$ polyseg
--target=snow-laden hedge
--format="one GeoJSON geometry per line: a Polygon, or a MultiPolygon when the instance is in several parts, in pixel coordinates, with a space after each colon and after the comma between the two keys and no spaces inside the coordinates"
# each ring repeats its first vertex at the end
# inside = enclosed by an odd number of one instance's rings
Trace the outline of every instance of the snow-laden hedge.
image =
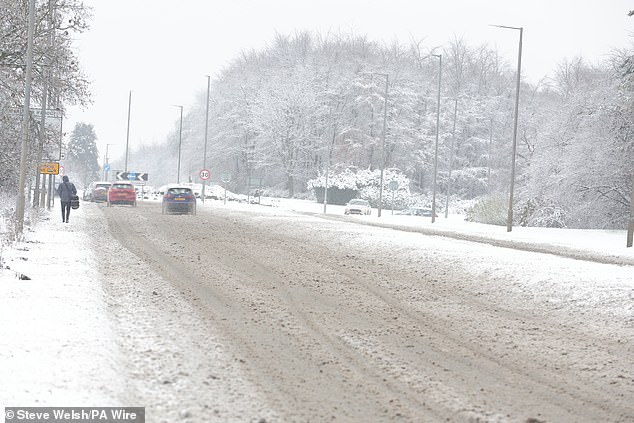
{"type": "MultiPolygon", "coordinates": [[[[328,202],[332,204],[344,204],[354,198],[362,198],[368,200],[372,207],[377,207],[379,203],[380,179],[380,169],[370,170],[350,167],[338,173],[329,172],[328,179],[328,202]]],[[[396,210],[410,206],[410,181],[399,169],[385,169],[383,180],[383,207],[389,208],[393,205],[396,210]],[[391,191],[390,186],[392,182],[397,183],[397,189],[391,191]]],[[[307,182],[307,188],[314,191],[318,202],[323,202],[326,179],[325,175],[321,175],[307,182]]]]}
{"type": "Polygon", "coordinates": [[[481,198],[474,204],[472,208],[468,210],[465,220],[473,222],[502,226],[506,225],[507,221],[508,204],[508,200],[503,194],[493,194],[481,198]]]}
{"type": "Polygon", "coordinates": [[[522,206],[519,213],[519,224],[522,226],[531,226],[553,228],[566,228],[567,224],[568,214],[563,208],[553,204],[550,202],[536,197],[525,202],[522,206]]]}

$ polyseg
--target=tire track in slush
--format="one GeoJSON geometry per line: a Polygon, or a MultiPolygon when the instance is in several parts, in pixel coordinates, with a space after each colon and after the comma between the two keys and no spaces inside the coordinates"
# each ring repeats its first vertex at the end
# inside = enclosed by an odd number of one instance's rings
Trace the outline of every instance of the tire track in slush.
{"type": "MultiPolygon", "coordinates": [[[[316,371],[321,373],[317,384],[328,387],[324,398],[312,398],[319,390],[309,382],[305,388],[301,403],[308,404],[315,403],[310,408],[313,413],[323,413],[329,401],[334,402],[333,409],[321,417],[329,420],[337,414],[356,413],[351,418],[363,418],[367,421],[390,421],[394,418],[440,420],[442,415],[451,414],[450,410],[437,411],[424,404],[419,397],[410,394],[406,388],[400,388],[396,382],[388,383],[385,377],[366,365],[364,359],[335,337],[320,329],[292,299],[292,292],[282,288],[283,295],[277,295],[277,299],[286,301],[289,313],[297,319],[300,326],[308,331],[308,336],[324,349],[323,345],[330,345],[326,357],[335,351],[334,358],[343,369],[339,369],[352,380],[337,381],[338,369],[332,369],[329,375],[323,375],[324,366],[316,371]],[[348,401],[342,402],[333,395],[333,382],[339,383],[339,395],[348,401]],[[361,393],[359,386],[364,386],[361,393]]],[[[247,356],[252,358],[262,355],[262,345],[253,345],[253,339],[260,339],[256,335],[260,328],[255,326],[249,333],[241,337],[240,330],[248,329],[243,326],[236,328],[242,322],[249,321],[252,313],[232,299],[228,293],[222,293],[200,282],[198,271],[182,273],[183,262],[167,254],[157,246],[156,240],[150,241],[132,236],[134,228],[122,219],[110,219],[113,235],[136,254],[158,267],[160,272],[180,288],[185,288],[207,302],[205,309],[214,316],[213,324],[220,324],[231,339],[239,338],[239,347],[247,350],[247,356]],[[233,316],[231,325],[223,316],[233,316]],[[191,281],[199,281],[195,287],[191,281]],[[171,269],[180,269],[176,273],[171,269]]],[[[268,379],[272,386],[277,386],[277,392],[268,390],[267,395],[279,396],[274,407],[292,418],[309,419],[316,418],[317,414],[303,414],[281,409],[301,386],[290,386],[290,381],[285,381],[286,387],[282,383],[283,369],[273,369],[268,379]]],[[[241,277],[238,281],[267,278],[280,288],[284,286],[284,280],[261,264],[251,261],[251,272],[246,266],[239,269],[231,262],[222,264],[225,270],[241,277]]],[[[286,333],[276,333],[276,338],[283,338],[272,344],[291,344],[286,333]]],[[[258,373],[278,357],[264,357],[258,373]]],[[[298,367],[305,370],[314,367],[314,363],[301,362],[298,367]]],[[[315,375],[305,375],[305,382],[315,375]]],[[[294,356],[302,356],[301,352],[294,356]]],[[[243,284],[246,289],[251,287],[243,284]]],[[[237,250],[241,257],[242,252],[237,250]]]]}
{"type": "MultiPolygon", "coordinates": [[[[521,387],[521,392],[514,393],[511,399],[516,403],[518,399],[539,397],[542,405],[541,414],[567,415],[574,420],[575,406],[581,402],[586,407],[583,411],[585,418],[595,415],[591,420],[600,420],[606,410],[605,404],[610,402],[610,395],[595,389],[586,388],[585,392],[578,392],[578,384],[572,382],[563,387],[564,380],[557,380],[558,385],[554,384],[551,371],[535,366],[529,361],[525,362],[523,367],[518,367],[516,363],[508,362],[493,354],[458,336],[450,329],[435,323],[433,315],[414,310],[392,296],[383,288],[353,272],[346,267],[338,266],[336,271],[357,287],[361,286],[367,292],[389,308],[392,314],[399,315],[400,320],[407,319],[410,326],[425,328],[426,341],[425,356],[435,357],[436,362],[451,362],[452,374],[459,374],[463,380],[468,379],[473,386],[479,385],[494,386],[501,380],[516,381],[515,385],[521,387]],[[447,342],[451,343],[450,349],[442,345],[447,342]],[[477,360],[477,368],[472,365],[477,360]],[[563,401],[564,397],[568,397],[568,401],[563,401]]],[[[314,260],[314,255],[297,253],[302,246],[294,245],[281,254],[277,251],[287,245],[282,242],[273,243],[277,249],[268,251],[268,256],[295,256],[295,265],[309,256],[314,260]]],[[[439,403],[447,402],[457,406],[451,412],[455,413],[457,409],[466,409],[471,417],[478,414],[475,410],[482,408],[477,405],[454,401],[439,401],[439,403]]],[[[482,307],[477,313],[487,312],[490,317],[501,318],[482,307]]],[[[619,411],[625,416],[630,410],[616,408],[611,412],[619,411]]],[[[320,261],[327,267],[333,262],[332,258],[320,261]]],[[[249,254],[249,262],[257,262],[260,260],[249,254]]],[[[452,390],[444,389],[444,394],[452,395],[452,390]]],[[[302,307],[295,307],[296,312],[302,313],[302,307]]],[[[263,248],[255,248],[249,251],[261,251],[263,248]]],[[[398,339],[388,345],[398,345],[398,339]]],[[[571,380],[573,374],[564,379],[571,380]]],[[[260,264],[263,269],[268,265],[260,264]]],[[[444,379],[443,384],[450,385],[444,379]]],[[[369,271],[370,275],[377,271],[369,271]]],[[[288,296],[292,297],[291,293],[287,292],[288,296]]],[[[500,392],[500,397],[506,393],[500,392]]],[[[345,283],[341,286],[350,286],[345,283]]]]}
{"type": "MultiPolygon", "coordinates": [[[[130,216],[113,219],[125,243],[129,243],[148,260],[154,262],[182,288],[192,290],[197,297],[206,299],[206,310],[214,316],[213,324],[221,323],[226,334],[239,339],[239,346],[253,357],[261,357],[258,372],[267,373],[268,382],[259,386],[275,399],[276,405],[283,404],[302,387],[283,386],[291,381],[276,380],[275,372],[283,374],[284,368],[266,369],[266,362],[278,358],[269,356],[253,342],[262,328],[256,318],[250,327],[240,322],[255,318],[253,310],[235,300],[236,292],[246,292],[240,301],[256,303],[259,295],[270,316],[282,315],[294,319],[295,335],[269,325],[280,343],[293,344],[298,357],[287,357],[291,362],[306,353],[301,349],[312,346],[296,338],[306,335],[320,352],[312,352],[308,363],[299,361],[301,366],[329,374],[336,380],[336,370],[352,375],[349,381],[337,381],[339,392],[364,384],[364,395],[374,396],[377,400],[370,404],[357,396],[351,397],[368,408],[364,417],[390,419],[399,417],[419,422],[425,415],[430,420],[443,420],[449,416],[460,421],[495,416],[495,407],[482,405],[482,398],[468,399],[464,387],[456,386],[460,379],[466,384],[480,384],[488,387],[503,386],[499,394],[516,411],[520,400],[529,411],[538,397],[542,415],[556,416],[567,421],[599,421],[607,415],[631,416],[632,409],[619,407],[609,401],[609,395],[587,387],[577,393],[572,385],[548,377],[547,371],[529,363],[523,368],[498,356],[484,345],[475,345],[454,332],[452,327],[435,320],[438,316],[416,310],[396,298],[372,276],[386,271],[377,265],[369,273],[368,279],[340,265],[337,253],[298,243],[294,236],[268,233],[264,227],[235,218],[201,213],[198,218],[186,220],[187,226],[165,225],[170,220],[149,218],[137,223],[141,226],[155,226],[137,236],[124,237],[134,232],[131,224],[123,221],[130,216]],[[200,231],[205,219],[215,231],[213,243],[223,250],[215,255],[213,265],[222,265],[220,276],[212,276],[213,267],[204,271],[199,264],[188,270],[188,277],[173,272],[161,262],[192,267],[160,249],[155,240],[143,239],[143,233],[165,233],[165,240],[176,239],[192,253],[196,247],[193,243],[202,236],[209,239],[210,233],[200,231]],[[315,258],[321,256],[319,271],[334,275],[345,295],[335,292],[329,296],[292,278],[284,268],[292,267],[309,280],[316,272],[315,258]],[[392,362],[425,376],[415,379],[389,368],[384,357],[368,351],[366,345],[355,343],[362,330],[346,334],[343,328],[353,327],[365,319],[365,328],[374,327],[370,336],[360,336],[376,350],[383,349],[392,362]],[[342,300],[354,296],[367,299],[366,304],[398,316],[398,324],[388,325],[380,315],[376,317],[366,310],[337,310],[342,300]],[[333,355],[336,366],[316,366],[309,361],[317,355],[333,355]],[[315,307],[318,302],[326,304],[340,294],[326,317],[315,307]],[[404,337],[420,340],[415,349],[401,345],[404,337]],[[325,327],[326,320],[336,318],[343,322],[339,328],[325,327]],[[250,244],[248,248],[233,241],[237,234],[250,244]],[[279,257],[290,258],[288,265],[279,269],[279,257]],[[515,381],[511,391],[504,381],[515,381]],[[230,322],[221,319],[237,314],[230,322]],[[239,332],[244,329],[249,331],[241,336],[239,332]],[[277,387],[274,392],[267,384],[277,387]],[[429,370],[421,368],[426,362],[429,370]],[[606,411],[606,404],[614,407],[606,411]],[[436,388],[440,393],[429,393],[436,388]],[[585,407],[579,410],[579,402],[585,407]]],[[[487,314],[487,318],[500,320],[504,317],[487,309],[492,306],[469,297],[463,299],[468,307],[487,314]]],[[[327,413],[314,403],[306,406],[308,416],[326,416],[346,405],[343,399],[327,413]]],[[[320,394],[322,401],[331,400],[332,392],[320,394]]],[[[272,341],[268,346],[271,353],[278,351],[272,341]]],[[[309,390],[314,384],[306,383],[306,395],[314,393],[309,390]]],[[[300,410],[291,416],[307,418],[300,410]]],[[[307,378],[301,371],[295,376],[307,378]]],[[[319,381],[332,382],[319,376],[319,381]]],[[[151,207],[143,211],[152,214],[151,207]]]]}

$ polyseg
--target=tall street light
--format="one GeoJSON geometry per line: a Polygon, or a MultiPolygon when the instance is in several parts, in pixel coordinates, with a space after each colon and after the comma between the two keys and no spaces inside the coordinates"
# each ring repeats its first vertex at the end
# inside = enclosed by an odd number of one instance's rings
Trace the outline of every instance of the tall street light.
{"type": "Polygon", "coordinates": [[[180,176],[181,158],[182,136],[182,124],[183,106],[181,105],[174,105],[174,107],[176,107],[180,108],[180,114],[179,135],[179,142],[178,155],[177,176],[177,183],[180,183],[180,176]]]}
{"type": "Polygon", "coordinates": [[[384,109],[383,128],[381,150],[380,182],[379,192],[378,217],[381,217],[382,209],[383,185],[384,179],[385,157],[385,145],[387,126],[386,128],[387,116],[389,88],[389,75],[386,73],[371,73],[374,75],[380,75],[385,77],[385,88],[384,109]]]}
{"type": "Polygon", "coordinates": [[[130,90],[129,93],[128,111],[127,120],[126,144],[125,163],[124,167],[124,171],[127,172],[128,171],[129,143],[130,122],[131,106],[131,98],[132,90],[130,90]]]}
{"type": "Polygon", "coordinates": [[[440,109],[441,87],[442,65],[442,54],[432,54],[430,55],[439,58],[438,90],[437,99],[437,107],[436,132],[435,147],[434,168],[433,183],[433,187],[431,221],[433,223],[435,222],[436,210],[436,195],[437,175],[438,159],[439,137],[439,123],[440,109]]]}
{"type": "Polygon", "coordinates": [[[451,194],[452,182],[451,178],[453,167],[454,154],[455,134],[457,116],[458,98],[455,98],[454,109],[453,124],[451,137],[449,166],[447,187],[447,191],[445,207],[445,218],[448,218],[449,203],[451,194]]]}
{"type": "Polygon", "coordinates": [[[520,84],[521,70],[522,47],[523,27],[514,27],[498,25],[490,25],[499,28],[518,30],[519,32],[519,40],[518,59],[516,81],[516,93],[514,113],[513,145],[512,150],[512,161],[511,176],[509,200],[507,223],[507,232],[512,232],[513,212],[513,204],[514,186],[516,162],[517,140],[518,115],[519,105],[520,84]]]}
{"type": "Polygon", "coordinates": [[[631,248],[634,243],[634,171],[632,171],[632,192],[630,195],[630,219],[627,224],[627,237],[626,244],[627,248],[631,248]]]}
{"type": "MultiPolygon", "coordinates": [[[[203,169],[206,169],[207,147],[208,135],[209,107],[210,95],[210,77],[211,76],[207,75],[207,93],[206,104],[205,127],[204,141],[203,164],[203,169]]],[[[202,202],[205,203],[205,190],[206,180],[202,180],[202,202]]]]}
{"type": "Polygon", "coordinates": [[[104,174],[104,181],[108,181],[109,161],[109,146],[113,145],[117,145],[108,143],[107,145],[106,143],[106,150],[104,158],[104,168],[103,166],[104,174]]]}

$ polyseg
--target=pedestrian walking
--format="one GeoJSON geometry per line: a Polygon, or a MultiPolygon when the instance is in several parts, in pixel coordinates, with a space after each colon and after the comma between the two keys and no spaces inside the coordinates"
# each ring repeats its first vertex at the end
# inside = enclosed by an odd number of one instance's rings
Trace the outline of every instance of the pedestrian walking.
{"type": "Polygon", "coordinates": [[[71,206],[71,201],[73,196],[77,195],[77,190],[73,183],[69,182],[68,176],[64,175],[62,179],[62,183],[60,183],[57,189],[57,192],[60,198],[61,207],[62,215],[62,222],[68,223],[71,206]]]}

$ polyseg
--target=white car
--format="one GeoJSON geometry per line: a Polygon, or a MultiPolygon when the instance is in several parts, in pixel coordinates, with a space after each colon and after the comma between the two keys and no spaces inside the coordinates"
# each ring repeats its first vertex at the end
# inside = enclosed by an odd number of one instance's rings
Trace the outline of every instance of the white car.
{"type": "Polygon", "coordinates": [[[347,204],[344,211],[345,215],[353,214],[364,215],[371,215],[371,208],[369,203],[367,200],[359,199],[353,199],[347,204]]]}

